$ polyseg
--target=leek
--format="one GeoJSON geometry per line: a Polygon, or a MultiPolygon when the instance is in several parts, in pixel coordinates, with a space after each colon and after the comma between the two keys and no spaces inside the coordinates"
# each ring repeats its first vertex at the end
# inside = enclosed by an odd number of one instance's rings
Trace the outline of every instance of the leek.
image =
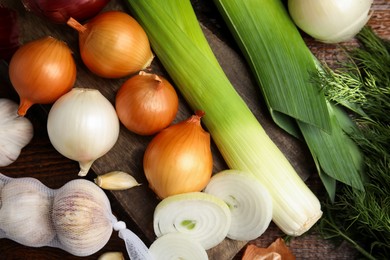
{"type": "Polygon", "coordinates": [[[227,237],[236,240],[247,241],[255,239],[261,236],[267,229],[272,219],[272,200],[268,191],[255,177],[245,172],[234,170],[225,170],[213,175],[209,183],[205,188],[204,192],[211,194],[224,200],[228,205],[232,215],[232,222],[227,237]]]}
{"type": "MultiPolygon", "coordinates": [[[[316,164],[317,169],[330,198],[334,200],[336,180],[340,181],[357,189],[363,190],[362,169],[361,155],[356,146],[343,130],[343,122],[337,121],[333,106],[328,104],[320,85],[313,82],[312,78],[317,72],[318,63],[310,51],[288,13],[281,0],[213,0],[217,6],[246,58],[259,85],[273,119],[281,128],[297,137],[304,139],[316,164]]],[[[342,120],[351,122],[350,117],[342,120]]]]}
{"type": "Polygon", "coordinates": [[[312,227],[322,215],[320,203],[318,199],[299,176],[284,155],[272,141],[228,79],[211,50],[199,24],[189,0],[128,0],[132,12],[148,34],[153,50],[185,99],[194,111],[199,109],[205,111],[203,121],[227,164],[231,168],[253,173],[271,194],[273,207],[273,220],[284,233],[291,235],[301,235],[312,227]]]}

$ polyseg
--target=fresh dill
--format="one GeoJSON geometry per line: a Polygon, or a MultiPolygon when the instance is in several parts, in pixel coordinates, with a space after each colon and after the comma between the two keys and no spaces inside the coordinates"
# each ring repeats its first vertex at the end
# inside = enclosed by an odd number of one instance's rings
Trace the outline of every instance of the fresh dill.
{"type": "Polygon", "coordinates": [[[328,99],[337,104],[344,106],[351,114],[358,127],[350,136],[361,150],[363,155],[365,174],[367,179],[364,191],[354,189],[349,186],[339,184],[334,203],[330,201],[323,201],[324,216],[317,227],[326,238],[336,238],[348,241],[367,259],[387,259],[390,255],[390,42],[380,38],[372,29],[367,26],[357,35],[359,46],[346,50],[348,59],[340,64],[341,66],[333,70],[325,66],[319,73],[321,82],[328,99]]]}

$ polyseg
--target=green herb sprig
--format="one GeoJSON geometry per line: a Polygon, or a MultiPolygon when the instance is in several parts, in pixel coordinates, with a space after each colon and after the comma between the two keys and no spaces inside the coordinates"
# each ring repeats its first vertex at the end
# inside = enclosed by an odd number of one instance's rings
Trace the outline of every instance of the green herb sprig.
{"type": "Polygon", "coordinates": [[[349,242],[365,257],[369,259],[386,259],[390,254],[390,42],[380,38],[371,28],[365,27],[357,36],[360,46],[347,50],[348,59],[341,66],[333,70],[325,66],[324,70],[320,71],[320,79],[328,99],[348,109],[357,125],[357,130],[351,133],[351,137],[362,151],[367,180],[364,191],[340,184],[336,198],[334,202],[328,201],[323,201],[324,216],[318,226],[325,238],[338,238],[349,242]]]}

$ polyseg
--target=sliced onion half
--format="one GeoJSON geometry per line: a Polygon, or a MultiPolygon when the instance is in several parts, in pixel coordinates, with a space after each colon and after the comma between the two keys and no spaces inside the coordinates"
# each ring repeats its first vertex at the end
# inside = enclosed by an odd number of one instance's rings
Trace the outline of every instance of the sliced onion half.
{"type": "Polygon", "coordinates": [[[163,260],[180,259],[207,260],[208,258],[206,251],[200,243],[192,238],[185,234],[179,233],[169,233],[162,236],[155,240],[150,247],[149,250],[152,256],[156,260],[163,260]]]}
{"type": "Polygon", "coordinates": [[[214,174],[204,191],[206,193],[211,194],[224,200],[229,207],[232,217],[232,223],[227,236],[232,239],[245,241],[252,240],[262,235],[266,230],[272,220],[272,199],[267,189],[252,175],[246,172],[235,170],[226,170],[218,173],[214,174]]]}
{"type": "Polygon", "coordinates": [[[154,213],[154,232],[158,238],[166,234],[177,232],[186,234],[192,239],[197,241],[207,250],[217,245],[225,239],[231,224],[231,213],[226,203],[222,200],[212,195],[201,192],[191,192],[170,196],[161,201],[157,206],[154,213]]]}

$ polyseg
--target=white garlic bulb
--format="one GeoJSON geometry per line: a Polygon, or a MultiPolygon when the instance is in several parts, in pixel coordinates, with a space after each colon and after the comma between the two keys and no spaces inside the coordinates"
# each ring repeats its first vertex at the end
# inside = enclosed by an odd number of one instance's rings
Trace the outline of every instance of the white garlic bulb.
{"type": "Polygon", "coordinates": [[[7,166],[16,160],[19,156],[22,148],[26,146],[31,140],[33,136],[33,126],[27,118],[18,116],[17,112],[18,108],[18,104],[8,99],[0,98],[0,166],[7,166]]]}
{"type": "Polygon", "coordinates": [[[63,249],[72,254],[78,256],[85,256],[93,254],[102,248],[108,241],[113,231],[111,207],[108,199],[105,194],[98,186],[91,182],[83,179],[77,179],[67,183],[58,190],[54,196],[52,217],[57,236],[61,244],[63,249]]]}
{"type": "Polygon", "coordinates": [[[47,128],[50,141],[56,150],[66,157],[79,162],[80,166],[79,176],[85,176],[88,172],[92,164],[95,160],[108,152],[115,144],[119,136],[119,121],[115,109],[111,103],[96,89],[78,88],[74,88],[64,95],[55,102],[50,111],[48,117],[47,128]]]}
{"type": "Polygon", "coordinates": [[[0,210],[0,229],[4,232],[5,236],[17,242],[27,246],[38,247],[47,245],[52,241],[55,236],[55,232],[53,228],[50,215],[52,198],[51,197],[51,190],[37,180],[32,178],[23,178],[19,179],[14,179],[5,184],[1,190],[0,196],[2,203],[0,210]]]}

